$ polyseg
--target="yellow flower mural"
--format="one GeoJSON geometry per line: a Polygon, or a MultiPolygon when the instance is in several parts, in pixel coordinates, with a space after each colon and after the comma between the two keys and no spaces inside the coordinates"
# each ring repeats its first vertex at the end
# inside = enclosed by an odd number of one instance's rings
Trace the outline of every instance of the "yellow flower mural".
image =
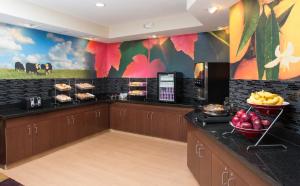
{"type": "Polygon", "coordinates": [[[300,27],[300,23],[299,19],[300,15],[300,0],[242,0],[230,9],[230,52],[231,74],[233,79],[274,80],[284,80],[295,79],[300,80],[300,40],[298,28],[300,27]]]}

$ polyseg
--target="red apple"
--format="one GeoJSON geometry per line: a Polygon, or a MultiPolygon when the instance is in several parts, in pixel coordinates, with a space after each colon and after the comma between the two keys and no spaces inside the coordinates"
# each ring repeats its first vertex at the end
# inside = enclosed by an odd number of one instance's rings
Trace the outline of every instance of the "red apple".
{"type": "Polygon", "coordinates": [[[261,120],[259,116],[255,115],[254,114],[251,118],[251,121],[254,122],[256,120],[261,120]]]}
{"type": "Polygon", "coordinates": [[[238,111],[237,114],[237,115],[240,119],[242,115],[246,113],[247,112],[243,109],[242,109],[238,111]]]}
{"type": "Polygon", "coordinates": [[[240,121],[236,123],[235,127],[240,128],[241,128],[241,122],[240,121]]]}
{"type": "Polygon", "coordinates": [[[253,116],[257,116],[258,115],[254,112],[249,112],[249,115],[252,119],[253,116]]]}
{"type": "Polygon", "coordinates": [[[249,121],[250,118],[249,117],[245,112],[244,114],[242,114],[241,118],[240,116],[240,121],[245,122],[249,121]]]}
{"type": "Polygon", "coordinates": [[[241,124],[241,128],[248,129],[252,129],[253,127],[251,123],[247,122],[242,122],[241,124]]]}
{"type": "Polygon", "coordinates": [[[271,124],[269,120],[261,120],[261,124],[262,124],[264,128],[268,128],[270,125],[271,124]]]}
{"type": "Polygon", "coordinates": [[[232,122],[235,127],[237,123],[241,121],[240,120],[236,115],[235,117],[233,117],[231,121],[232,121],[232,122]]]}
{"type": "Polygon", "coordinates": [[[261,120],[258,119],[252,122],[253,126],[254,129],[257,130],[261,130],[263,127],[261,123],[261,120]]]}

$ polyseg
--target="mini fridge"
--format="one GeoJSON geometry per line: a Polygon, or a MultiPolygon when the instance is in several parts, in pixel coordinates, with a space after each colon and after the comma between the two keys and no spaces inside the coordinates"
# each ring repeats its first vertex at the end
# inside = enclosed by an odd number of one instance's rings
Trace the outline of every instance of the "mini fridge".
{"type": "Polygon", "coordinates": [[[169,73],[166,72],[162,73],[158,73],[157,77],[158,79],[158,100],[162,102],[166,102],[173,103],[179,102],[181,98],[182,86],[182,82],[183,74],[179,72],[175,72],[169,73]]]}

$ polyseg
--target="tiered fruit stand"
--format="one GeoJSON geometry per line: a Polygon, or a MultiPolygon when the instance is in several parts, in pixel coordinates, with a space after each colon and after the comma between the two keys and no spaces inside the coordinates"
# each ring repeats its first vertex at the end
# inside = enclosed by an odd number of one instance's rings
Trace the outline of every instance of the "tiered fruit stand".
{"type": "Polygon", "coordinates": [[[263,116],[272,117],[273,119],[271,123],[268,128],[259,130],[251,129],[246,129],[234,126],[231,121],[230,124],[233,128],[234,129],[230,132],[226,132],[222,135],[232,134],[236,132],[237,132],[249,138],[252,138],[257,136],[261,134],[261,135],[257,141],[254,145],[249,145],[247,148],[248,152],[250,149],[263,148],[278,147],[286,150],[287,148],[285,145],[281,144],[262,144],[262,141],[266,135],[279,119],[283,112],[285,107],[290,104],[288,102],[284,102],[283,105],[270,106],[260,105],[250,104],[249,102],[249,108],[246,113],[248,113],[252,110],[257,111],[263,116]]]}

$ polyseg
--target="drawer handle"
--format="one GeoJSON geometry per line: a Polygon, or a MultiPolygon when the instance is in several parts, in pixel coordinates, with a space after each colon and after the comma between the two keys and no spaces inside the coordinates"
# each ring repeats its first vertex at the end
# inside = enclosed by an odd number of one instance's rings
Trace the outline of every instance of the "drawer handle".
{"type": "Polygon", "coordinates": [[[229,171],[228,173],[227,168],[225,168],[225,169],[222,173],[222,178],[221,182],[222,180],[222,185],[228,185],[229,180],[228,179],[229,171]],[[224,176],[225,177],[226,174],[226,180],[225,180],[224,176]]]}

